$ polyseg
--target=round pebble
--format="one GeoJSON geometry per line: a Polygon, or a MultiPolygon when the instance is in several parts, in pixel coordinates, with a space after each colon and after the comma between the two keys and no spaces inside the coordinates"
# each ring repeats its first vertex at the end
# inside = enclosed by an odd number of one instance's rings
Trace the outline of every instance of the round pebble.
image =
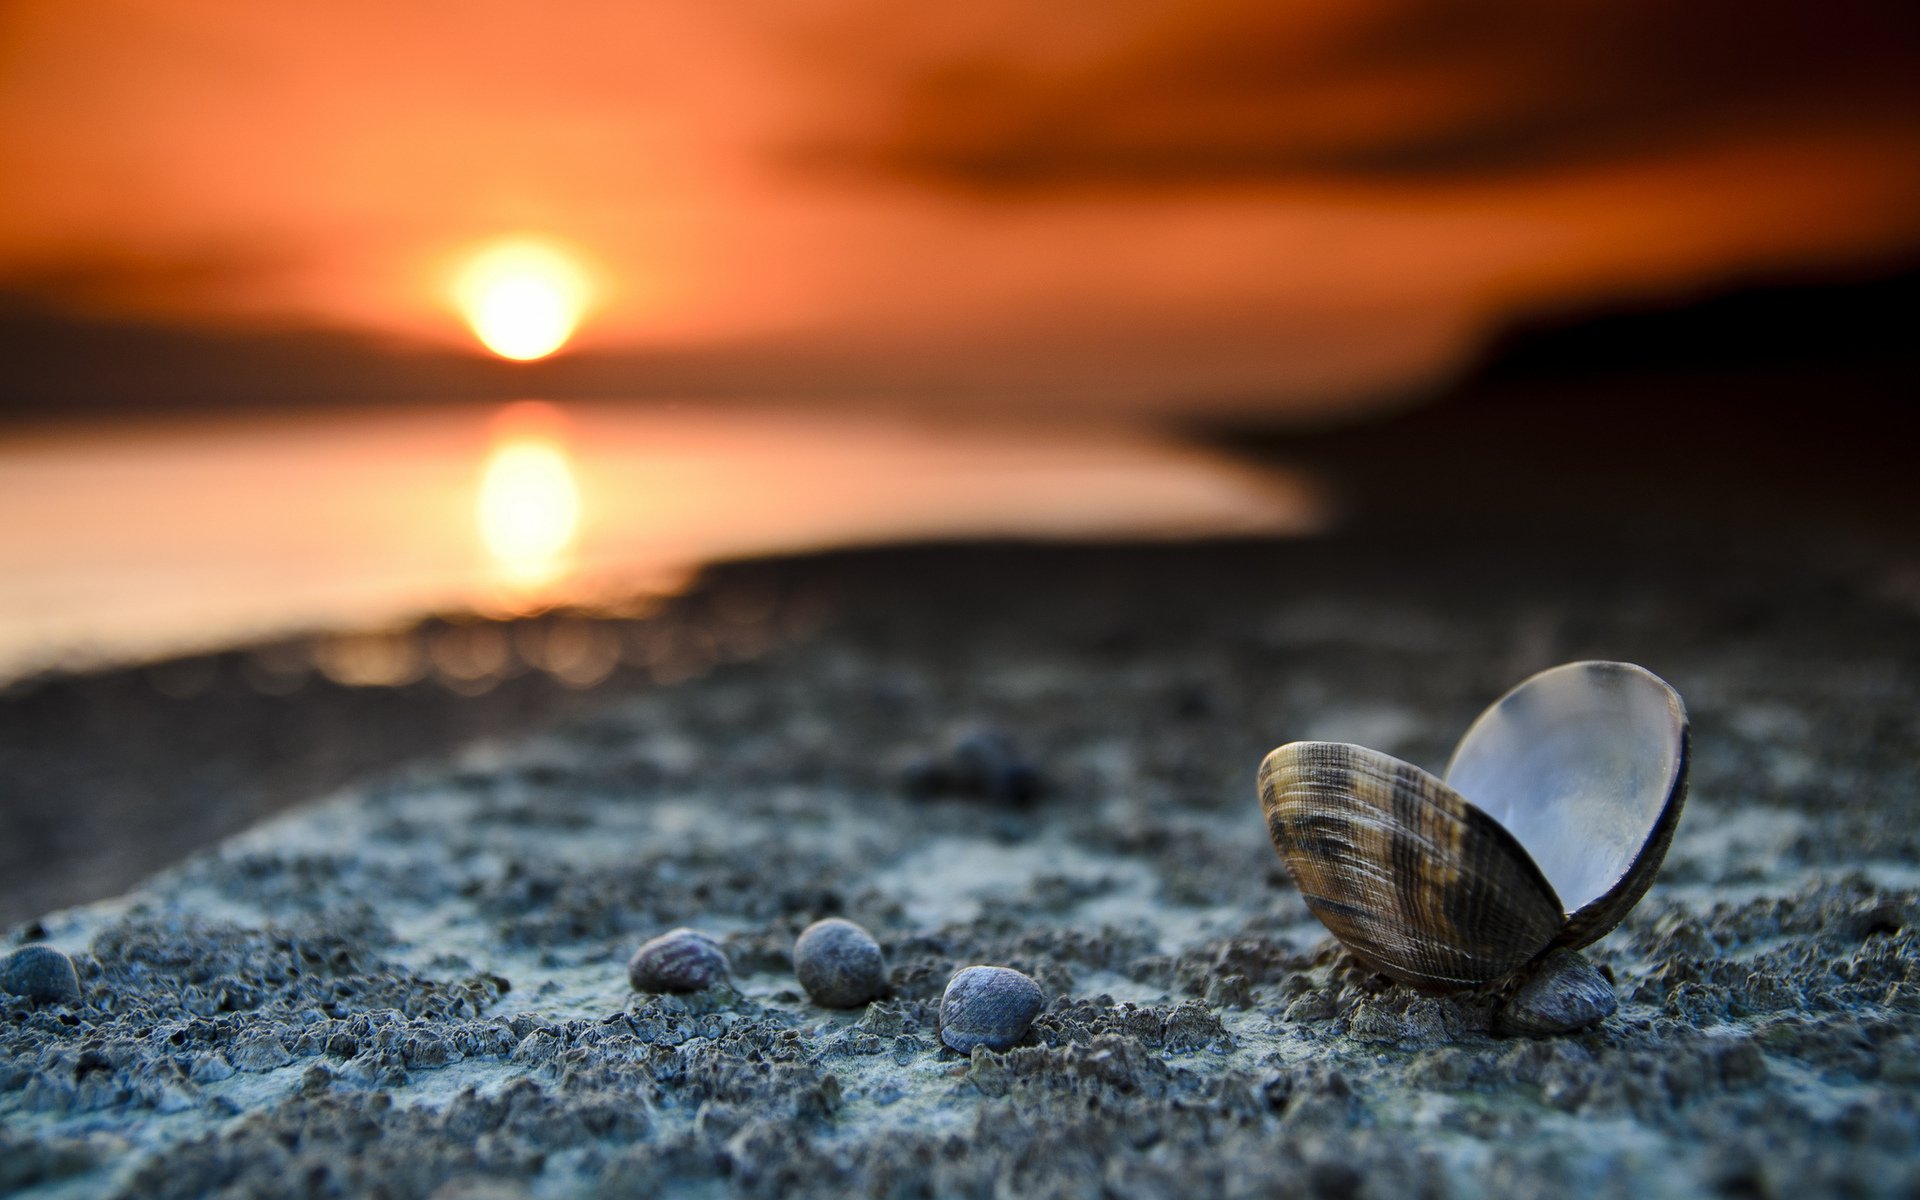
{"type": "Polygon", "coordinates": [[[884,994],[888,986],[884,956],[876,940],[863,927],[842,918],[828,918],[809,925],[800,935],[793,948],[793,964],[796,977],[816,1003],[827,1007],[854,1008],[884,994]]]}
{"type": "Polygon", "coordinates": [[[76,969],[68,956],[55,948],[43,945],[28,945],[8,955],[0,967],[0,985],[5,991],[39,1001],[74,1003],[79,1001],[81,994],[76,969]]]}
{"type": "Polygon", "coordinates": [[[1011,736],[996,728],[980,727],[968,731],[955,741],[953,756],[966,790],[998,802],[1017,805],[1029,803],[1036,798],[1040,790],[1039,772],[1025,757],[1011,736]]]}
{"type": "Polygon", "coordinates": [[[1024,806],[1037,799],[1044,789],[1044,782],[1037,768],[1029,762],[1011,737],[1000,729],[985,726],[968,729],[955,738],[943,755],[921,757],[906,765],[901,782],[912,795],[927,797],[946,795],[976,798],[1013,806],[1024,806]]]}
{"type": "Polygon", "coordinates": [[[690,929],[679,928],[650,940],[639,947],[628,963],[629,980],[635,990],[643,992],[690,992],[699,991],[729,979],[729,965],[724,953],[713,939],[690,929]]]}
{"type": "Polygon", "coordinates": [[[969,1053],[976,1045],[1004,1051],[1020,1041],[1043,1006],[1045,997],[1036,981],[1017,970],[996,966],[969,966],[955,973],[946,987],[940,1007],[940,1037],[947,1046],[961,1053],[969,1053]]]}

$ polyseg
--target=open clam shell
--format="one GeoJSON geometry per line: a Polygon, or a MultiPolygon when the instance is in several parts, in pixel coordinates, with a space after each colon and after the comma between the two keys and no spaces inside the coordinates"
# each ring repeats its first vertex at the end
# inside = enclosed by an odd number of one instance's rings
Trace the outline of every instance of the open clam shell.
{"type": "Polygon", "coordinates": [[[1293,743],[1272,751],[1259,771],[1263,807],[1274,844],[1312,912],[1357,956],[1393,978],[1437,992],[1485,985],[1506,977],[1555,946],[1579,947],[1610,932],[1649,886],[1667,849],[1684,800],[1688,763],[1688,728],[1684,707],[1673,689],[1645,669],[1623,663],[1581,662],[1550,669],[1528,679],[1484,712],[1458,745],[1444,781],[1380,752],[1342,743],[1293,743]]]}

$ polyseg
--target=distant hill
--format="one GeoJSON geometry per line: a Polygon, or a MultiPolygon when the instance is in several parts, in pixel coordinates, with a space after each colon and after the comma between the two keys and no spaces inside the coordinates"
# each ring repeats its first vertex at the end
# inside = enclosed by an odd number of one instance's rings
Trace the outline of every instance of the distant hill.
{"type": "Polygon", "coordinates": [[[1553,314],[1518,324],[1492,341],[1477,366],[1429,398],[1379,420],[1308,432],[1241,427],[1216,432],[1236,446],[1328,470],[1348,485],[1359,514],[1396,519],[1433,511],[1492,513],[1517,510],[1606,512],[1609,506],[1672,507],[1678,514],[1762,510],[1779,519],[1837,510],[1875,522],[1920,527],[1920,329],[1919,266],[1864,280],[1751,286],[1660,305],[1553,314]]]}
{"type": "Polygon", "coordinates": [[[1580,375],[1590,377],[1683,372],[1720,372],[1845,365],[1911,369],[1920,359],[1920,263],[1904,271],[1861,281],[1764,285],[1712,293],[1661,304],[1558,314],[1515,325],[1491,344],[1476,372],[1464,384],[1469,388],[1580,375]]]}

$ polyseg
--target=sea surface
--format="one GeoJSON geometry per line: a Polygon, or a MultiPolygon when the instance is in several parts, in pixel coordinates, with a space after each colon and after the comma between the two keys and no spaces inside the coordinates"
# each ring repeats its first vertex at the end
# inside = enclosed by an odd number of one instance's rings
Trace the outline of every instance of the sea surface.
{"type": "Polygon", "coordinates": [[[680,590],[703,564],[766,554],[941,539],[1097,539],[1312,533],[1328,523],[1329,501],[1312,478],[1252,465],[1144,428],[956,423],[872,413],[525,401],[503,406],[212,417],[0,432],[0,681],[50,670],[93,669],[319,632],[382,631],[434,614],[522,615],[556,607],[619,610],[680,590]]]}

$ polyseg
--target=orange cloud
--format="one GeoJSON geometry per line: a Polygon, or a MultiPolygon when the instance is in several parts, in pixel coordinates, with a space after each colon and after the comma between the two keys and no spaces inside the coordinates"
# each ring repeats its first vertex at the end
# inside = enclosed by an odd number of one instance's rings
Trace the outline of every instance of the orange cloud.
{"type": "Polygon", "coordinates": [[[1920,140],[1911,5],[1862,0],[1793,5],[1590,0],[1564,5],[1130,0],[1093,9],[991,3],[934,11],[860,0],[762,0],[744,5],[504,4],[237,6],[209,0],[18,1],[0,9],[0,288],[65,308],[180,323],[319,324],[462,346],[472,343],[444,296],[464,250],[491,237],[531,230],[576,247],[592,261],[599,309],[573,343],[586,352],[639,348],[674,379],[766,390],[797,379],[824,390],[1158,405],[1317,405],[1442,374],[1514,310],[1868,258],[1920,245],[1920,140]]]}

